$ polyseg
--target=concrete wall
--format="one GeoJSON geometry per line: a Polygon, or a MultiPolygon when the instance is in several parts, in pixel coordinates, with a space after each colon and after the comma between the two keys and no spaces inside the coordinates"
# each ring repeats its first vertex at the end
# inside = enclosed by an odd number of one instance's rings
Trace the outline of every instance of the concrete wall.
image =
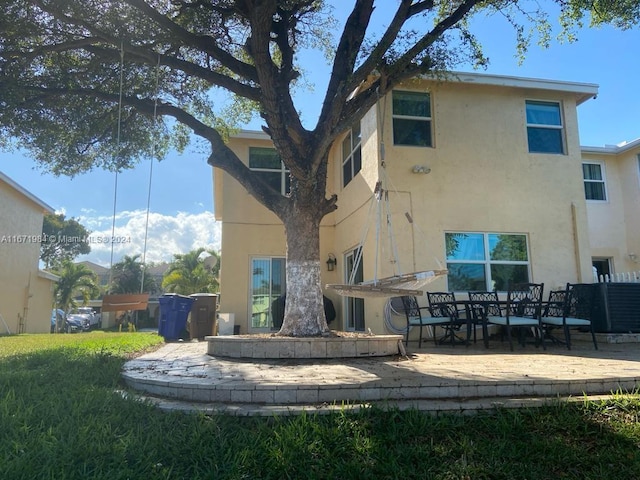
{"type": "MultiPolygon", "coordinates": [[[[29,333],[42,333],[50,331],[50,320],[53,301],[53,282],[50,276],[39,271],[38,266],[40,245],[38,237],[41,236],[44,211],[43,207],[0,178],[0,312],[12,333],[20,332],[29,333]]],[[[0,333],[7,333],[4,325],[0,320],[0,333]]]]}

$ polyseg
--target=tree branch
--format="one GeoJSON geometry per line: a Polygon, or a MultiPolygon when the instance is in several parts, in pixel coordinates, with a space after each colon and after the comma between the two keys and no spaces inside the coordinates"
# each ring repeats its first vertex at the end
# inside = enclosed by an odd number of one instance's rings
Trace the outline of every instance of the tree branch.
{"type": "MultiPolygon", "coordinates": [[[[141,0],[126,0],[133,8],[144,9],[143,13],[152,16],[154,20],[164,28],[177,35],[179,40],[193,45],[196,49],[200,48],[217,60],[225,67],[233,71],[237,69],[240,75],[250,81],[255,82],[257,78],[255,70],[252,66],[242,63],[226,52],[211,43],[211,38],[193,35],[161,14],[141,0]]],[[[202,79],[214,85],[227,89],[236,94],[254,101],[259,101],[259,89],[253,88],[236,80],[230,76],[218,73],[189,61],[165,54],[162,55],[164,65],[182,70],[186,73],[202,79]]],[[[96,27],[94,23],[59,13],[56,9],[48,9],[44,3],[40,1],[34,2],[46,12],[66,23],[80,26],[93,34],[91,44],[108,43],[117,47],[121,46],[127,53],[136,55],[137,59],[145,64],[156,65],[158,52],[148,49],[134,46],[133,42],[127,42],[109,32],[102,31],[96,27]]],[[[109,52],[105,49],[100,50],[95,46],[93,51],[109,52]]],[[[87,43],[86,50],[90,51],[91,45],[87,43]]],[[[83,40],[79,40],[79,46],[83,45],[83,40]]],[[[68,46],[73,46],[74,42],[70,42],[68,46]]]]}
{"type": "Polygon", "coordinates": [[[412,5],[412,0],[403,0],[399,6],[391,22],[385,31],[382,37],[375,47],[362,64],[354,73],[352,77],[352,82],[349,86],[350,90],[355,89],[367,76],[372,74],[380,65],[384,56],[398,36],[403,26],[409,18],[428,9],[433,7],[433,1],[423,1],[418,4],[412,5]]]}
{"type": "MultiPolygon", "coordinates": [[[[402,55],[389,71],[394,72],[398,79],[404,76],[399,76],[398,72],[404,70],[422,53],[439,38],[441,37],[443,33],[464,18],[472,8],[478,4],[483,2],[483,0],[466,0],[457,7],[455,11],[443,19],[430,31],[414,44],[415,45],[402,55]]],[[[429,64],[423,62],[423,68],[419,69],[423,72],[429,68],[429,64]]]]}
{"type": "MultiPolygon", "coordinates": [[[[330,118],[335,116],[336,111],[346,99],[350,92],[346,90],[345,83],[351,75],[373,11],[373,0],[357,0],[355,5],[345,24],[342,35],[337,48],[332,70],[318,124],[322,130],[330,118]]],[[[411,0],[402,0],[406,3],[411,0]]]]}
{"type": "Polygon", "coordinates": [[[143,0],[126,0],[126,3],[138,9],[146,16],[150,18],[161,27],[175,36],[177,40],[184,44],[206,53],[219,62],[220,64],[234,73],[252,82],[256,82],[258,78],[257,73],[254,66],[241,61],[226,51],[216,45],[214,38],[202,35],[196,35],[190,32],[153,8],[148,3],[143,0]]]}
{"type": "MultiPolygon", "coordinates": [[[[308,178],[308,152],[304,150],[305,140],[308,135],[301,123],[290,94],[291,70],[280,70],[271,57],[270,46],[272,41],[273,19],[277,9],[277,2],[273,0],[267,1],[245,0],[242,4],[248,12],[252,35],[248,40],[248,50],[254,59],[261,89],[261,103],[263,109],[262,115],[268,125],[269,133],[275,145],[293,176],[301,181],[308,178]]],[[[291,21],[287,18],[286,23],[291,21]]]]}

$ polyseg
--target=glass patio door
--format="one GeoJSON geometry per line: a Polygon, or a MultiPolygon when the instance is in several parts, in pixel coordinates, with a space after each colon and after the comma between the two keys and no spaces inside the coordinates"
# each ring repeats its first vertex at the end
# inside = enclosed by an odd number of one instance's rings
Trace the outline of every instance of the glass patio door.
{"type": "MultiPolygon", "coordinates": [[[[364,316],[364,298],[345,297],[345,329],[349,331],[364,331],[365,327],[364,316]]],[[[345,283],[353,282],[358,283],[363,281],[363,263],[362,258],[356,266],[356,259],[360,254],[361,246],[345,255],[345,283]],[[355,276],[352,278],[352,273],[355,267],[355,276]]]]}
{"type": "Polygon", "coordinates": [[[274,321],[272,309],[272,305],[275,300],[286,293],[285,276],[285,258],[271,257],[273,258],[253,258],[251,265],[251,274],[250,310],[251,326],[252,329],[274,329],[274,321]]]}

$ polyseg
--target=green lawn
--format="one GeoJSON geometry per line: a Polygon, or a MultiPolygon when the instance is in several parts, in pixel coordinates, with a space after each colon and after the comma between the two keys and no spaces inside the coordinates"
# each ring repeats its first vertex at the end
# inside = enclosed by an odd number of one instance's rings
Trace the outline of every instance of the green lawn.
{"type": "Polygon", "coordinates": [[[582,403],[516,411],[502,410],[475,416],[434,416],[418,411],[399,412],[370,409],[355,413],[269,418],[244,418],[161,412],[150,405],[121,395],[120,370],[124,361],[132,355],[158,345],[162,339],[154,334],[93,332],[73,335],[26,335],[0,338],[0,479],[112,479],[469,479],[640,479],[640,457],[639,396],[620,395],[607,403],[582,403]]]}

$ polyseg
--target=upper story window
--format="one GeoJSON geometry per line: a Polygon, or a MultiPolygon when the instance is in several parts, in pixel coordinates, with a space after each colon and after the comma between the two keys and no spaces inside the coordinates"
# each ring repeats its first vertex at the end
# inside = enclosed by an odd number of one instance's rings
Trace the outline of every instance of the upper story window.
{"type": "Polygon", "coordinates": [[[433,147],[432,134],[432,123],[430,94],[425,92],[392,91],[393,113],[393,136],[395,145],[420,146],[429,147],[433,147]]]}
{"type": "Polygon", "coordinates": [[[343,187],[347,185],[352,179],[361,169],[362,165],[361,146],[361,130],[360,123],[358,120],[352,127],[352,128],[342,142],[342,159],[343,181],[343,187]]]}
{"type": "Polygon", "coordinates": [[[582,166],[584,183],[585,195],[587,200],[606,201],[607,199],[606,187],[603,164],[597,163],[583,163],[582,166]]]}
{"type": "Polygon", "coordinates": [[[529,152],[534,153],[554,153],[563,154],[564,150],[563,127],[560,103],[556,102],[534,101],[526,101],[526,115],[529,152]]]}
{"type": "Polygon", "coordinates": [[[281,192],[284,195],[290,192],[290,182],[289,171],[281,160],[277,152],[274,148],[255,147],[250,147],[249,152],[249,166],[251,170],[262,172],[263,180],[276,190],[281,192]]]}
{"type": "Polygon", "coordinates": [[[527,236],[523,234],[507,234],[472,232],[446,232],[445,236],[446,254],[448,274],[448,288],[452,291],[480,291],[493,290],[506,291],[509,284],[529,282],[529,264],[527,236]]]}

